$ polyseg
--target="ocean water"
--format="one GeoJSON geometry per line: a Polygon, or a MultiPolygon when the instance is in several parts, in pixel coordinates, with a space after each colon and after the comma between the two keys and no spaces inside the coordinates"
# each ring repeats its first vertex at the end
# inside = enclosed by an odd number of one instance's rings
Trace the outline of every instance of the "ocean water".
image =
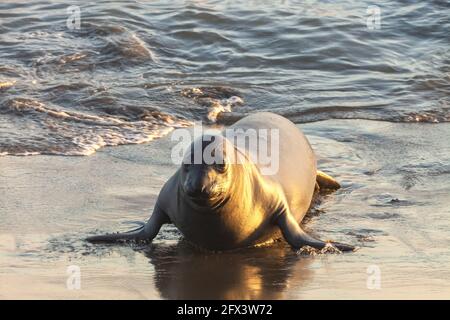
{"type": "Polygon", "coordinates": [[[450,10],[447,1],[377,1],[378,10],[371,1],[224,1],[2,1],[0,10],[0,298],[58,298],[243,299],[450,298],[450,120],[450,10]],[[359,247],[355,253],[307,255],[294,252],[283,242],[265,247],[218,253],[205,252],[189,246],[173,226],[165,226],[150,246],[88,244],[83,240],[87,235],[128,229],[149,218],[161,186],[178,167],[170,161],[170,131],[200,121],[219,128],[258,110],[277,112],[292,120],[305,132],[318,158],[319,168],[335,177],[344,186],[337,192],[324,195],[308,216],[304,229],[316,237],[349,243],[359,247]],[[379,23],[369,17],[380,9],[379,23]],[[79,270],[80,288],[72,280],[79,270]],[[75,18],[79,8],[79,29],[75,18]]]}
{"type": "Polygon", "coordinates": [[[148,142],[169,132],[174,128],[191,125],[193,121],[228,123],[256,110],[268,110],[281,114],[298,123],[329,119],[373,119],[395,122],[449,122],[450,12],[447,1],[381,1],[375,10],[371,1],[248,1],[73,1],[9,1],[0,3],[0,155],[33,155],[37,154],[88,155],[105,146],[148,142]],[[379,10],[379,20],[369,18],[379,10]]]}

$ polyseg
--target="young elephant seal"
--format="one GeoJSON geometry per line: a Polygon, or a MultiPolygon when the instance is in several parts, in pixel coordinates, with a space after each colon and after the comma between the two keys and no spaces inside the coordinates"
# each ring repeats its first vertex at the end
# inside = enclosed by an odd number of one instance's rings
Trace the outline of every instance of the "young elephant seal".
{"type": "MultiPolygon", "coordinates": [[[[339,184],[330,177],[317,171],[315,155],[307,139],[293,123],[284,117],[272,113],[262,112],[245,117],[230,127],[225,131],[235,133],[232,141],[226,134],[204,135],[194,141],[185,153],[182,165],[165,184],[159,194],[153,213],[148,222],[139,228],[128,232],[88,237],[89,242],[109,242],[130,240],[149,241],[155,237],[164,223],[172,223],[177,227],[187,240],[201,247],[213,250],[225,250],[253,246],[282,236],[293,248],[298,249],[306,245],[320,250],[328,244],[305,233],[299,225],[310,206],[316,186],[338,188],[339,184]],[[275,169],[270,172],[267,162],[255,161],[255,151],[248,144],[240,145],[235,141],[243,141],[250,136],[268,150],[275,150],[272,159],[276,162],[275,169]],[[207,161],[205,154],[214,155],[214,161],[207,161]],[[200,161],[194,161],[200,149],[200,161]],[[276,136],[263,132],[276,132],[276,136]],[[255,134],[245,137],[250,131],[255,134]]],[[[353,251],[354,247],[342,243],[330,242],[341,251],[353,251]]]]}

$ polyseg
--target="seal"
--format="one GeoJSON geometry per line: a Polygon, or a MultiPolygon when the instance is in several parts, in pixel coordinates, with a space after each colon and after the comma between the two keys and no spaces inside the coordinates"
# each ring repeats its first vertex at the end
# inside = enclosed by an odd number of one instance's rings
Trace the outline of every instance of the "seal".
{"type": "Polygon", "coordinates": [[[305,232],[300,225],[311,204],[315,190],[339,188],[339,184],[332,178],[321,172],[317,172],[316,157],[306,137],[292,122],[281,116],[266,111],[247,116],[225,130],[234,134],[232,140],[224,132],[216,134],[204,134],[195,140],[185,152],[181,166],[162,187],[149,221],[136,229],[123,233],[100,235],[87,238],[88,242],[143,241],[151,241],[158,233],[163,224],[173,223],[188,241],[198,246],[212,250],[226,250],[252,246],[260,244],[283,237],[295,250],[305,246],[321,249],[330,244],[342,251],[354,251],[354,246],[330,241],[326,242],[312,237],[305,232]],[[276,170],[268,173],[268,161],[255,160],[255,149],[246,144],[238,143],[250,137],[265,146],[267,150],[275,150],[276,170]],[[204,155],[213,155],[213,162],[204,155]],[[202,151],[199,160],[197,150],[202,151]]]}

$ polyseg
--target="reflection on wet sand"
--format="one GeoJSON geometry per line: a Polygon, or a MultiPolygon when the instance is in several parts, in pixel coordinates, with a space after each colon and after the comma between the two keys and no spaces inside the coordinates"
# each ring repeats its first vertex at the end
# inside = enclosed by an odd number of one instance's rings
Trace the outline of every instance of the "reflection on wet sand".
{"type": "Polygon", "coordinates": [[[311,262],[311,257],[297,255],[283,242],[279,242],[267,247],[251,248],[230,252],[214,253],[205,252],[195,248],[184,241],[180,241],[177,245],[166,245],[160,244],[153,246],[145,252],[155,269],[154,282],[162,298],[169,299],[284,299],[291,280],[297,285],[308,282],[312,278],[313,272],[309,266],[311,262]]]}

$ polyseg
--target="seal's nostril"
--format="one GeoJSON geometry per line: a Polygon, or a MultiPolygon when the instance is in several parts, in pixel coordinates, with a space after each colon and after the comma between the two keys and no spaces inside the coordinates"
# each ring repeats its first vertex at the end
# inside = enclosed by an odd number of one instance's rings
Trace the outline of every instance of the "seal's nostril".
{"type": "Polygon", "coordinates": [[[186,194],[191,195],[195,193],[196,191],[192,184],[188,181],[186,181],[184,185],[184,189],[186,193],[186,194]]]}
{"type": "Polygon", "coordinates": [[[190,196],[198,196],[203,194],[204,192],[205,194],[205,190],[203,186],[197,185],[191,182],[186,182],[184,188],[185,192],[190,196]]]}

